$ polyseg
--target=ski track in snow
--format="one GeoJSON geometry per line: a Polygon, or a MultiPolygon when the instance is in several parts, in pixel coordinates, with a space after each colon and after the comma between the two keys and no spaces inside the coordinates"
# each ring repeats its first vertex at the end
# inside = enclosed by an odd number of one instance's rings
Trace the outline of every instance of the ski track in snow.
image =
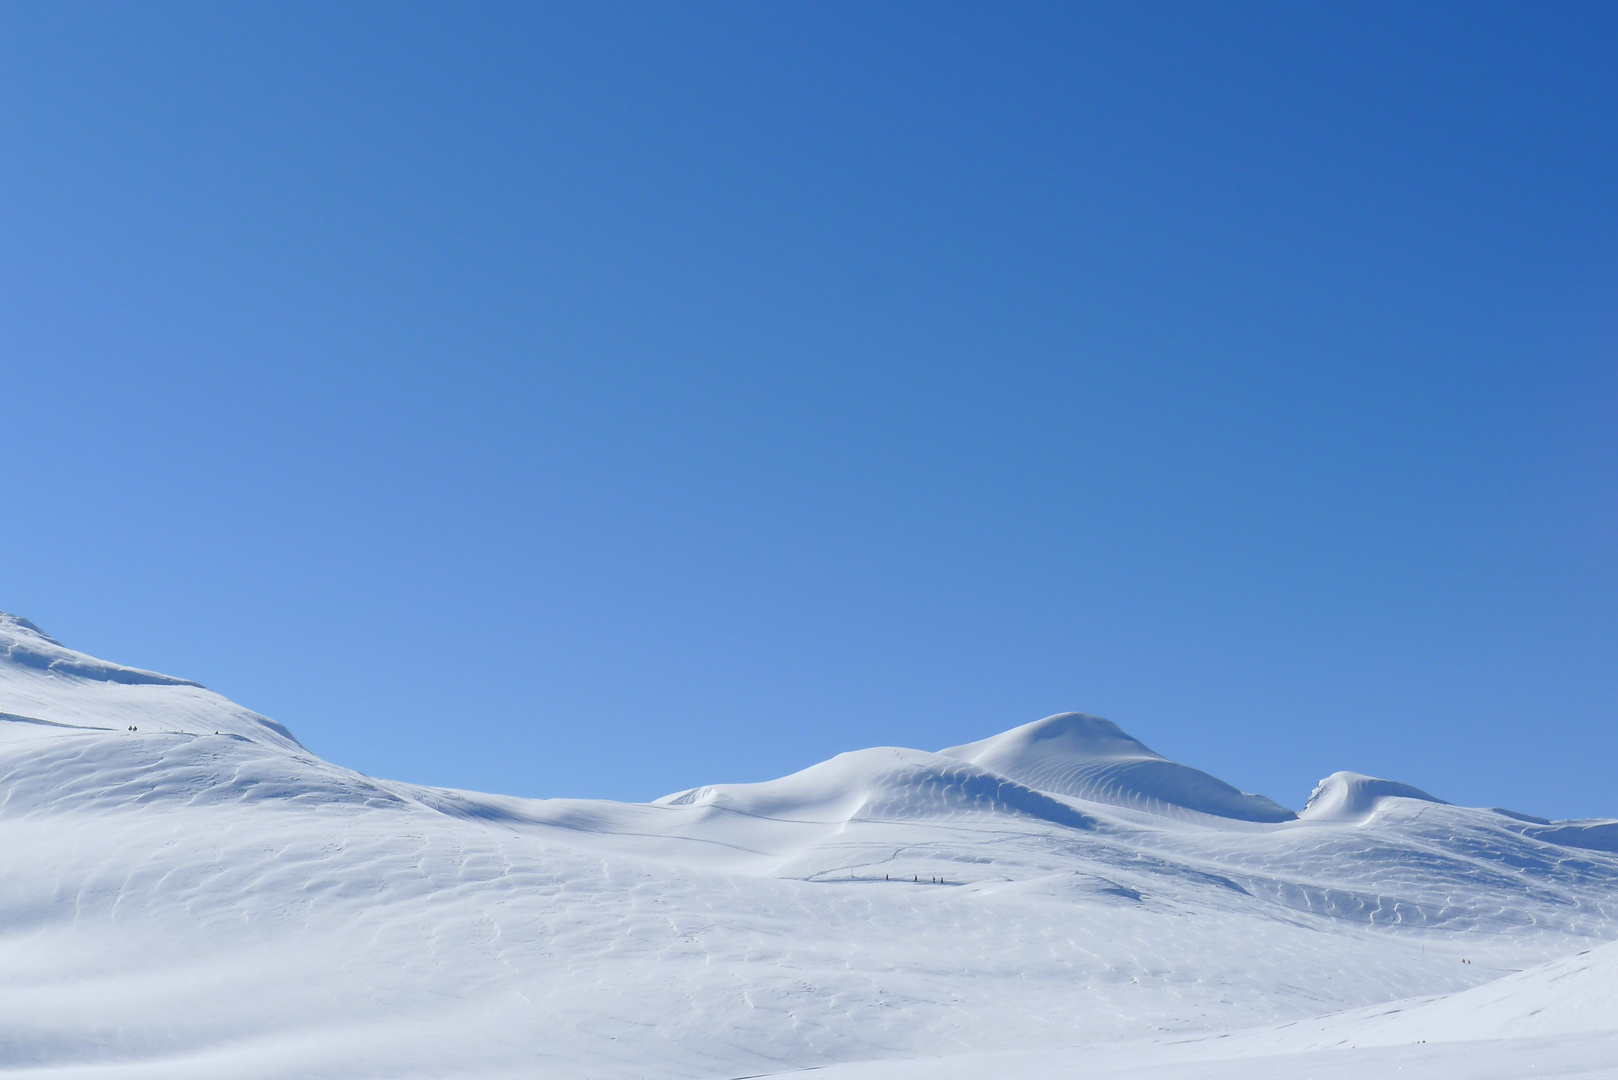
{"type": "Polygon", "coordinates": [[[1158,756],[1105,721],[1066,713],[944,754],[888,747],[852,752],[771,783],[701,787],[649,804],[519,799],[377,781],[313,758],[280,726],[190,683],[105,663],[64,648],[21,620],[0,616],[0,1075],[53,1077],[738,1077],[813,1068],[822,1080],[918,1076],[1360,1076],[1375,1070],[1434,1076],[1618,1075],[1618,883],[1611,823],[1561,823],[1447,805],[1413,789],[1343,773],[1328,779],[1302,817],[1158,756]]]}

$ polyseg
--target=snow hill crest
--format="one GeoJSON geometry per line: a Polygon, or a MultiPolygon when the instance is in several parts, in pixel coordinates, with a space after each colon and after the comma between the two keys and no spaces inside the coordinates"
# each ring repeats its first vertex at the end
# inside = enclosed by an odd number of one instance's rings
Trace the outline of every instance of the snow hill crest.
{"type": "Polygon", "coordinates": [[[1260,795],[1246,794],[1206,773],[1163,758],[1107,719],[1080,713],[1058,713],[984,740],[943,750],[944,755],[968,761],[1042,791],[1057,793],[1078,799],[1160,814],[1195,814],[1257,822],[1280,822],[1296,819],[1295,813],[1260,795]]]}

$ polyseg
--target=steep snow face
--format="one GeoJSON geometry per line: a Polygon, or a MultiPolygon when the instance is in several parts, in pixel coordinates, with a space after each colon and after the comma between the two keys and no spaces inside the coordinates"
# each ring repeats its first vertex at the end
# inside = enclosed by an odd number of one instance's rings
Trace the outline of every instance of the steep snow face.
{"type": "Polygon", "coordinates": [[[1319,821],[1363,821],[1377,813],[1388,800],[1399,799],[1430,803],[1443,803],[1439,799],[1413,786],[1371,777],[1348,771],[1339,771],[1320,781],[1312,793],[1299,817],[1306,820],[1319,821]]]}
{"type": "Polygon", "coordinates": [[[1105,721],[1055,717],[943,755],[899,748],[854,751],[770,783],[700,787],[649,804],[523,799],[378,781],[314,758],[273,723],[183,680],[96,677],[117,667],[77,654],[14,619],[0,625],[0,1069],[62,1078],[497,1077],[729,1077],[869,1059],[895,1059],[1160,1037],[1281,1023],[1412,996],[1448,994],[1618,938],[1618,854],[1600,847],[1611,822],[1554,822],[1381,794],[1371,815],[1270,821],[1210,812],[1206,784],[1186,794],[1163,782],[1121,797],[1071,780],[1078,765],[1168,763],[1105,721]]]}
{"type": "Polygon", "coordinates": [[[1246,794],[1208,774],[1163,758],[1104,718],[1077,713],[1061,713],[1016,728],[980,742],[945,749],[940,753],[966,760],[1040,790],[1090,801],[1161,814],[1195,813],[1252,822],[1279,822],[1294,819],[1294,813],[1262,796],[1246,794]]]}

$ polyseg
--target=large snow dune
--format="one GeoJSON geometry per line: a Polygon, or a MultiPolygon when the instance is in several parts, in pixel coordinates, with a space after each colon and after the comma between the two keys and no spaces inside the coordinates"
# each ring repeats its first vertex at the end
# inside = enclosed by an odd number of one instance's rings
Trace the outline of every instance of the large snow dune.
{"type": "Polygon", "coordinates": [[[940,754],[894,747],[854,751],[770,783],[699,787],[647,804],[511,798],[377,781],[314,758],[281,726],[188,681],[98,661],[55,642],[24,620],[0,615],[0,1075],[55,1077],[737,1077],[820,1067],[822,1077],[1032,1075],[1238,1076],[1351,1074],[1501,1075],[1516,1060],[1573,1074],[1614,1047],[1618,872],[1614,822],[1560,822],[1446,804],[1415,788],[1343,772],[1327,779],[1302,815],[1159,756],[1104,719],[1064,713],[940,754]]]}

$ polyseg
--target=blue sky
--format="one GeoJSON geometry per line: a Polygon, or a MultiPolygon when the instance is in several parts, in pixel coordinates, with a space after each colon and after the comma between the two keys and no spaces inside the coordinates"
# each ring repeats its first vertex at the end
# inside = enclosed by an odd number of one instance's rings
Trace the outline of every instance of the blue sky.
{"type": "Polygon", "coordinates": [[[516,794],[646,798],[703,782],[767,779],[859,745],[952,745],[1066,708],[1103,713],[1160,751],[1294,806],[1339,767],[1392,776],[1456,801],[1559,815],[1611,815],[1618,744],[1618,364],[1618,10],[1609,5],[344,5],[7,5],[0,9],[0,401],[8,459],[0,475],[0,602],[77,648],[196,679],[288,724],[316,753],[375,775],[516,794]]]}

